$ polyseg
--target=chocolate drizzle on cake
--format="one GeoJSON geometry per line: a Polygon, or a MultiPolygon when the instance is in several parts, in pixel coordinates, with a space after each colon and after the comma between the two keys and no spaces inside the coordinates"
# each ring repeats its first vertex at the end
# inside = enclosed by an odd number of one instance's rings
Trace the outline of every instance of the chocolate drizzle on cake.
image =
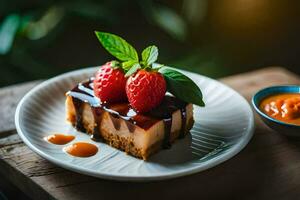
{"type": "Polygon", "coordinates": [[[181,123],[182,121],[181,126],[181,128],[179,138],[183,138],[185,136],[186,126],[186,119],[187,121],[186,116],[187,118],[186,113],[186,107],[184,106],[185,107],[181,107],[181,123]]]}
{"type": "Polygon", "coordinates": [[[162,146],[163,146],[163,148],[167,149],[171,147],[171,143],[170,138],[172,123],[173,119],[172,121],[172,114],[169,118],[165,118],[163,119],[164,125],[164,129],[165,135],[162,146]]]}
{"type": "Polygon", "coordinates": [[[84,126],[83,125],[82,118],[83,106],[83,102],[80,100],[76,98],[73,98],[73,102],[74,106],[76,109],[75,108],[76,113],[76,117],[75,128],[80,131],[84,132],[85,130],[84,126]]]}
{"type": "MultiPolygon", "coordinates": [[[[119,130],[121,125],[119,118],[121,118],[125,121],[129,131],[134,132],[136,125],[146,130],[153,126],[153,125],[163,119],[165,130],[165,136],[163,142],[163,148],[170,148],[171,144],[170,137],[171,133],[172,121],[172,116],[173,112],[179,109],[181,112],[181,121],[182,119],[180,136],[181,138],[185,135],[186,123],[186,109],[187,103],[180,100],[172,96],[166,95],[161,104],[156,108],[147,113],[137,113],[130,107],[129,103],[121,103],[113,104],[109,105],[101,102],[99,98],[94,95],[93,86],[93,80],[92,77],[89,81],[79,84],[66,94],[72,96],[74,107],[76,111],[76,124],[74,124],[75,128],[82,132],[86,131],[83,125],[82,116],[83,109],[84,103],[88,103],[91,106],[95,120],[96,121],[101,123],[102,112],[105,111],[109,113],[114,126],[116,130],[119,130]]],[[[99,124],[95,125],[93,134],[91,138],[96,141],[100,140],[100,133],[99,124]]]]}
{"type": "MultiPolygon", "coordinates": [[[[94,127],[93,134],[91,135],[91,139],[95,141],[101,141],[102,138],[101,137],[100,133],[99,124],[95,123],[97,124],[94,127]]],[[[95,122],[101,122],[101,116],[102,118],[101,112],[102,114],[102,109],[97,109],[97,107],[91,107],[93,108],[92,111],[94,118],[95,122]]]]}

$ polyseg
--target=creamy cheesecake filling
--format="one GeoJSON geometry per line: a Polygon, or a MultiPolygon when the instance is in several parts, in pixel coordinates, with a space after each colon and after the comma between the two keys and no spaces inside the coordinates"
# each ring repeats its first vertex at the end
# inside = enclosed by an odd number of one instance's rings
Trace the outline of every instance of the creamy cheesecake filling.
{"type": "Polygon", "coordinates": [[[72,122],[76,129],[85,132],[91,132],[94,138],[103,137],[103,132],[119,135],[121,137],[132,138],[135,146],[142,148],[147,147],[147,148],[161,140],[162,148],[169,148],[172,141],[179,137],[183,137],[191,126],[192,122],[192,112],[193,108],[191,104],[186,103],[172,96],[168,96],[166,95],[160,106],[147,113],[140,114],[135,112],[130,106],[129,103],[108,104],[102,103],[99,98],[95,97],[93,89],[93,79],[79,84],[67,93],[67,107],[68,111],[74,114],[69,116],[74,119],[67,119],[72,122]],[[88,123],[88,127],[84,126],[88,123]]]}

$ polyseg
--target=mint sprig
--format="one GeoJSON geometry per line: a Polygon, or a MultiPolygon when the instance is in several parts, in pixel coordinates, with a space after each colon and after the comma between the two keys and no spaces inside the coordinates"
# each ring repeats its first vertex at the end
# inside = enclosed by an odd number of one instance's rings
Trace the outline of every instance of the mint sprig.
{"type": "Polygon", "coordinates": [[[95,33],[98,39],[102,45],[108,52],[121,61],[129,61],[133,60],[137,62],[139,61],[137,51],[126,41],[120,37],[116,35],[109,33],[95,31],[95,33]]]}
{"type": "Polygon", "coordinates": [[[128,77],[135,73],[140,69],[151,71],[157,71],[163,75],[165,80],[167,84],[167,90],[175,96],[183,101],[188,102],[195,104],[199,106],[205,106],[203,99],[202,93],[199,87],[189,78],[183,74],[171,68],[165,66],[161,64],[156,63],[158,56],[158,48],[154,45],[149,46],[143,50],[140,62],[137,52],[127,41],[116,35],[109,33],[95,31],[97,37],[102,45],[106,50],[120,61],[122,61],[121,63],[117,61],[113,61],[113,67],[122,68],[125,72],[125,76],[128,77]]]}
{"type": "Polygon", "coordinates": [[[158,56],[158,48],[156,46],[152,45],[143,50],[142,55],[142,60],[144,64],[144,65],[149,66],[157,60],[158,56]]]}
{"type": "Polygon", "coordinates": [[[190,78],[179,72],[168,67],[163,67],[159,69],[159,73],[163,74],[167,84],[167,90],[172,94],[178,98],[186,102],[189,102],[195,104],[199,106],[205,106],[205,104],[203,101],[203,97],[202,93],[200,89],[190,78]]]}

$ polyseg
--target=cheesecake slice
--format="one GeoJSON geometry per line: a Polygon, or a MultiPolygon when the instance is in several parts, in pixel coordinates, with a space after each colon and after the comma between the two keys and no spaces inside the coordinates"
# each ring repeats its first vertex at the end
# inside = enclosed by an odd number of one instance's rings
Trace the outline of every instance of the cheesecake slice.
{"type": "Polygon", "coordinates": [[[188,134],[194,123],[193,116],[193,104],[183,102],[175,97],[166,95],[159,106],[147,113],[137,113],[132,109],[128,103],[120,103],[108,105],[101,102],[99,98],[95,97],[93,89],[93,79],[79,84],[70,91],[66,93],[66,112],[67,120],[78,130],[90,134],[93,139],[100,139],[112,146],[136,157],[147,160],[150,155],[163,148],[170,148],[172,143],[178,138],[181,138],[188,134]]]}

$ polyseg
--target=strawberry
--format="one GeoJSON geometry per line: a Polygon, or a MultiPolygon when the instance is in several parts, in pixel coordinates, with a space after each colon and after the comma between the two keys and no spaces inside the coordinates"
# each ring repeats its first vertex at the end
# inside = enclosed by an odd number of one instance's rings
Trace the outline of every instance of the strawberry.
{"type": "Polygon", "coordinates": [[[166,91],[166,87],[168,87],[168,91],[180,100],[193,103],[199,106],[205,106],[200,88],[190,78],[179,72],[161,64],[157,63],[158,53],[158,49],[155,45],[151,45],[145,48],[139,57],[135,48],[124,39],[114,34],[104,32],[94,31],[99,41],[106,50],[118,60],[112,63],[108,63],[96,74],[95,85],[95,94],[103,101],[116,102],[126,99],[126,95],[132,107],[138,112],[147,112],[159,105],[163,99],[166,91]],[[117,63],[118,65],[118,70],[113,66],[117,63]],[[122,70],[126,71],[125,78],[122,70]],[[112,68],[108,65],[113,64],[112,68]],[[126,77],[129,77],[127,81],[126,83],[126,77]]]}
{"type": "Polygon", "coordinates": [[[126,85],[126,92],[130,105],[138,112],[147,112],[159,105],[163,99],[165,95],[166,91],[166,83],[164,77],[160,73],[152,71],[147,71],[142,69],[133,75],[128,78],[126,85]]]}
{"type": "Polygon", "coordinates": [[[127,80],[124,75],[123,70],[120,69],[112,66],[112,62],[109,62],[100,67],[100,68],[95,75],[94,84],[94,90],[95,96],[99,97],[102,103],[114,103],[119,102],[126,101],[127,98],[125,89],[126,81],[127,80]]]}

